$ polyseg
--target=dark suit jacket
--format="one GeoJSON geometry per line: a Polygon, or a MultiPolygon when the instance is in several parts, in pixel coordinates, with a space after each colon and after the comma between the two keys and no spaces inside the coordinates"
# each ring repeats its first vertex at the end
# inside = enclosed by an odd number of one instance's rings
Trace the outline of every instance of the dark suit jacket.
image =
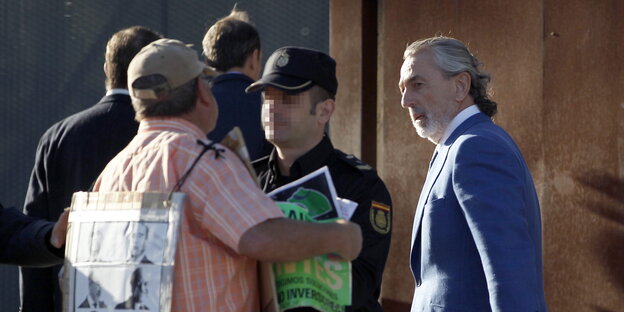
{"type": "MultiPolygon", "coordinates": [[[[77,191],[87,191],[109,161],[122,149],[127,145],[137,132],[138,123],[133,120],[135,115],[129,96],[119,94],[104,97],[100,102],[90,108],[73,115],[57,123],[47,130],[40,140],[37,150],[36,157],[25,201],[25,211],[28,215],[49,220],[57,220],[64,208],[70,206],[72,194],[77,191]]],[[[23,282],[22,291],[23,312],[61,311],[61,296],[57,276],[60,266],[43,269],[21,269],[23,282]]]]}
{"type": "MultiPolygon", "coordinates": [[[[77,307],[80,308],[90,308],[88,300],[88,298],[84,298],[86,299],[77,307]]],[[[106,308],[107,307],[103,301],[99,301],[99,305],[98,309],[102,308],[106,308]]]]}
{"type": "Polygon", "coordinates": [[[153,264],[153,262],[147,258],[148,257],[144,255],[141,259],[140,263],[145,264],[153,264]]]}
{"type": "Polygon", "coordinates": [[[27,266],[46,266],[63,263],[63,249],[57,249],[49,244],[49,237],[54,223],[43,220],[37,220],[26,216],[15,208],[4,208],[0,203],[0,263],[7,264],[13,264],[27,266]]]}
{"type": "Polygon", "coordinates": [[[540,208],[532,177],[520,151],[508,134],[483,113],[477,113],[462,123],[438,149],[427,176],[416,211],[412,238],[411,267],[417,284],[412,305],[412,312],[454,311],[546,311],[543,286],[540,208]]]}
{"type": "MultiPolygon", "coordinates": [[[[130,297],[125,301],[115,306],[115,309],[118,310],[125,310],[127,309],[134,310],[134,306],[135,304],[132,297],[130,297]]],[[[139,310],[150,310],[146,307],[148,306],[143,305],[139,310]]]]}
{"type": "Polygon", "coordinates": [[[268,155],[272,149],[272,145],[265,139],[265,135],[261,123],[261,113],[262,101],[260,91],[248,94],[244,90],[254,81],[249,77],[240,73],[226,73],[217,77],[213,82],[213,86],[212,91],[218,103],[219,113],[216,128],[207,136],[213,141],[220,142],[224,137],[233,127],[238,126],[243,134],[248,151],[250,155],[250,159],[254,160],[268,155]]]}

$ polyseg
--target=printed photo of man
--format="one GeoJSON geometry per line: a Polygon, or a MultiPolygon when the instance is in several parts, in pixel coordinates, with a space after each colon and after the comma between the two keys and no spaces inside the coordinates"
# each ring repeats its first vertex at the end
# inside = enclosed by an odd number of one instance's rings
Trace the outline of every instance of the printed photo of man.
{"type": "Polygon", "coordinates": [[[130,260],[134,262],[138,262],[144,264],[152,264],[153,262],[147,258],[146,251],[146,245],[149,235],[149,229],[147,225],[143,223],[139,222],[132,222],[130,232],[132,245],[131,249],[130,260]]]}
{"type": "Polygon", "coordinates": [[[88,289],[89,293],[82,303],[78,307],[79,309],[83,308],[96,309],[102,309],[107,307],[105,303],[101,300],[102,288],[99,280],[94,277],[93,272],[90,272],[88,278],[88,289]]]}
{"type": "Polygon", "coordinates": [[[138,268],[133,271],[130,281],[132,292],[131,296],[125,301],[116,305],[115,310],[150,310],[146,304],[147,300],[148,292],[148,282],[145,278],[142,273],[141,268],[138,268]]]}

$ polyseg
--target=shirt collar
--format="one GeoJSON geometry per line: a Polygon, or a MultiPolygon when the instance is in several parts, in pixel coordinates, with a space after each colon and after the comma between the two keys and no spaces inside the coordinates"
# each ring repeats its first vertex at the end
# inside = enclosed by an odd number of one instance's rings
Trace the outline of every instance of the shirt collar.
{"type": "Polygon", "coordinates": [[[474,115],[480,112],[477,106],[473,104],[460,112],[461,113],[457,114],[449,124],[444,133],[436,148],[445,143],[445,142],[453,132],[460,125],[469,118],[474,115]]]}
{"type": "MultiPolygon", "coordinates": [[[[284,177],[290,180],[294,180],[304,176],[320,168],[327,163],[327,161],[334,149],[330,139],[325,135],[317,145],[306,153],[298,158],[293,164],[290,169],[290,177],[284,177]]],[[[277,152],[274,148],[269,157],[269,168],[274,176],[282,177],[277,166],[277,152]]]]}
{"type": "Polygon", "coordinates": [[[138,132],[163,131],[168,131],[182,133],[187,133],[193,135],[197,139],[202,140],[206,140],[206,134],[199,127],[192,123],[188,121],[181,118],[175,117],[149,117],[151,118],[146,118],[140,121],[139,126],[138,132]]]}
{"type": "Polygon", "coordinates": [[[213,81],[213,83],[217,83],[222,81],[233,80],[239,80],[241,79],[247,81],[254,82],[254,80],[248,76],[242,73],[238,72],[226,72],[216,77],[213,81]]]}
{"type": "Polygon", "coordinates": [[[129,96],[130,94],[128,90],[126,89],[119,88],[115,88],[113,89],[107,90],[106,95],[107,96],[118,94],[128,95],[129,96]]]}

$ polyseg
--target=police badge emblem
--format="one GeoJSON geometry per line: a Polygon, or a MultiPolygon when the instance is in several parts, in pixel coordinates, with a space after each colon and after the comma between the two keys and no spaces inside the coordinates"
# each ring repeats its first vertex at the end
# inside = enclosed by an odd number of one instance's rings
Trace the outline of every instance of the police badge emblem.
{"type": "Polygon", "coordinates": [[[285,51],[283,51],[278,57],[276,64],[277,67],[283,67],[287,65],[289,61],[289,56],[287,52],[285,51]]]}
{"type": "Polygon", "coordinates": [[[391,228],[391,207],[387,205],[374,201],[372,201],[370,211],[369,213],[370,217],[370,221],[372,226],[375,231],[381,234],[388,234],[391,228]]]}

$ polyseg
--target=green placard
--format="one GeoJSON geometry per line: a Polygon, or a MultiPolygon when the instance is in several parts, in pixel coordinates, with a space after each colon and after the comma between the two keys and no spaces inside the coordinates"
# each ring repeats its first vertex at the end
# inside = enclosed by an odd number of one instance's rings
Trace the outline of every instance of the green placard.
{"type": "MultiPolygon", "coordinates": [[[[346,306],[351,306],[351,263],[333,255],[323,255],[301,261],[279,263],[273,264],[278,302],[281,311],[298,307],[311,307],[321,311],[344,312],[346,306]]],[[[316,222],[309,216],[308,209],[299,203],[287,202],[277,202],[278,206],[288,218],[311,222],[316,222]]],[[[326,222],[331,220],[322,220],[326,222]]]]}

